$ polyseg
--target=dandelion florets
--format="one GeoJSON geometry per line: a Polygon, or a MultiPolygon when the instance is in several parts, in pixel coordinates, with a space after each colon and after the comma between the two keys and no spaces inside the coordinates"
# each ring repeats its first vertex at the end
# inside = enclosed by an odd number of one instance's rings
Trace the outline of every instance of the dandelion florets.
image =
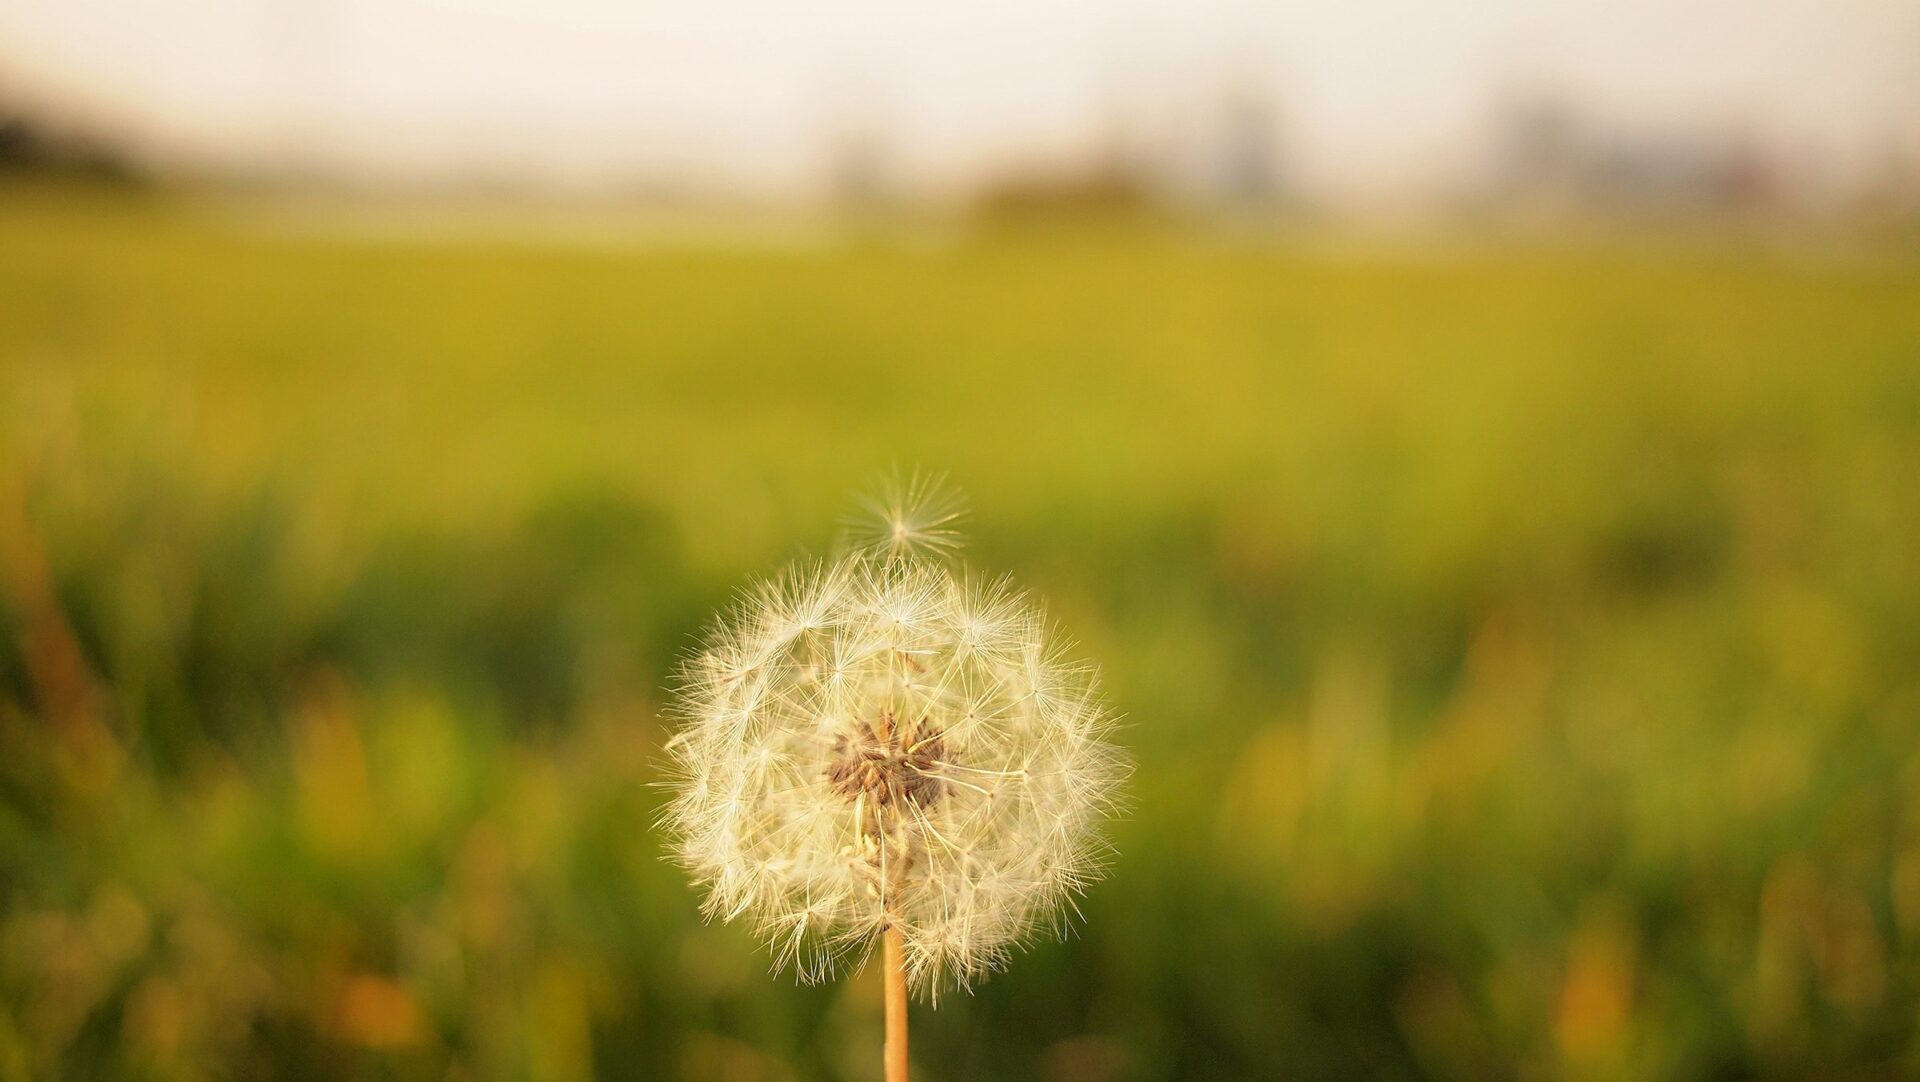
{"type": "Polygon", "coordinates": [[[1012,949],[1044,927],[1064,927],[1078,893],[1100,874],[1106,849],[1100,834],[1125,773],[1125,759],[1107,739],[1114,720],[1100,698],[1094,667],[1075,660],[1032,600],[1004,579],[983,579],[933,556],[889,545],[862,545],[836,560],[799,566],[749,591],[684,668],[677,694],[685,725],[669,744],[676,794],[662,816],[680,860],[705,890],[708,916],[744,920],[771,946],[777,968],[792,967],[804,981],[823,980],[893,927],[903,936],[909,981],[924,996],[969,984],[1003,964],[1012,949]]]}

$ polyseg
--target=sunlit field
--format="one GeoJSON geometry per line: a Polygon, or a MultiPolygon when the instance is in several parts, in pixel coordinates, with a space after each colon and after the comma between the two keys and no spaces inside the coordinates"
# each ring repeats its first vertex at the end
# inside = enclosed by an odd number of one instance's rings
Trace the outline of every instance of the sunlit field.
{"type": "Polygon", "coordinates": [[[1723,237],[1360,248],[1156,225],[774,244],[403,238],[276,227],[205,204],[0,192],[0,1078],[875,1079],[881,999],[874,973],[813,989],[776,976],[745,931],[706,924],[653,829],[669,672],[738,586],[830,541],[850,492],[893,465],[943,470],[972,497],[969,560],[1016,575],[1103,670],[1137,767],[1110,877],[1084,899],[1085,924],[915,1020],[915,1066],[925,1079],[1897,1077],[1920,1068],[1920,258],[1891,248],[1723,237]]]}

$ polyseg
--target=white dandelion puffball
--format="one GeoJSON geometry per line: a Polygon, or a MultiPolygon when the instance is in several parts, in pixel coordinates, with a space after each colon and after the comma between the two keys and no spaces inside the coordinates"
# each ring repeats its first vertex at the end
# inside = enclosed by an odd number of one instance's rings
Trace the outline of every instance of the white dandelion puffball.
{"type": "Polygon", "coordinates": [[[834,561],[801,566],[755,588],[716,627],[682,672],[677,698],[685,727],[669,742],[675,797],[662,815],[680,860],[706,892],[707,915],[748,921],[773,950],[776,969],[791,965],[804,981],[822,980],[892,927],[902,935],[909,981],[924,998],[977,979],[1004,964],[1012,948],[1043,927],[1064,927],[1079,892],[1100,874],[1105,850],[1100,834],[1126,770],[1124,757],[1106,738],[1114,720],[1099,698],[1094,668],[1071,659],[1036,606],[1004,580],[982,581],[945,559],[959,505],[932,486],[915,484],[878,506],[880,524],[854,535],[859,546],[834,561]]]}

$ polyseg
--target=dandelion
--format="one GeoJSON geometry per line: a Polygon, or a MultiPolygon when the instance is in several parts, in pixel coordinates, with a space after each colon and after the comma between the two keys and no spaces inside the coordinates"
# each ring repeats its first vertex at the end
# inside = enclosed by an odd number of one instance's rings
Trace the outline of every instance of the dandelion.
{"type": "Polygon", "coordinates": [[[1100,697],[1095,669],[1074,659],[1035,603],[1005,579],[980,578],[950,559],[962,503],[934,483],[892,484],[836,560],[801,565],[747,592],[683,669],[677,695],[684,728],[669,742],[675,795],[662,817],[681,861],[704,891],[707,916],[747,922],[771,949],[776,970],[792,968],[804,982],[822,981],[881,945],[886,981],[888,1079],[905,1079],[907,988],[934,1002],[941,990],[967,987],[1005,964],[1014,948],[1045,928],[1065,929],[1080,892],[1100,875],[1106,850],[1101,834],[1127,766],[1107,737],[1114,721],[1100,697]]]}

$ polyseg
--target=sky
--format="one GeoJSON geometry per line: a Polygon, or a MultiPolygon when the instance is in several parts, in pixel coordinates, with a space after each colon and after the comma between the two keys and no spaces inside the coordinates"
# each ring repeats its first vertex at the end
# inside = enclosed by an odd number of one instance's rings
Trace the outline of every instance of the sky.
{"type": "Polygon", "coordinates": [[[821,184],[829,147],[848,132],[879,132],[898,171],[920,185],[955,185],[1012,163],[1047,163],[1093,152],[1118,126],[1176,142],[1226,94],[1250,89],[1273,99],[1291,167],[1314,186],[1386,193],[1467,169],[1499,103],[1532,92],[1573,98],[1607,125],[1672,134],[1739,131],[1837,174],[1866,167],[1892,139],[1920,143],[1920,2],[1900,0],[1354,0],[1314,3],[978,0],[916,3],[822,0],[807,5],[725,0],[670,5],[618,0],[9,0],[0,7],[0,87],[123,126],[164,156],[245,165],[290,163],[395,180],[463,174],[587,184],[652,176],[777,193],[821,184]]]}

